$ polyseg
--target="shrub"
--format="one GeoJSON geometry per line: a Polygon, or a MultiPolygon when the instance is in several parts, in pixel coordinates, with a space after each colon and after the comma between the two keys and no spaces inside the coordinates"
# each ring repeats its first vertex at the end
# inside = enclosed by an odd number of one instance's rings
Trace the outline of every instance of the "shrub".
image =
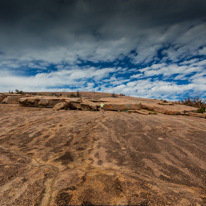
{"type": "Polygon", "coordinates": [[[164,103],[167,103],[167,100],[163,100],[164,103]]]}
{"type": "Polygon", "coordinates": [[[205,111],[205,109],[206,107],[202,107],[198,109],[197,108],[197,113],[204,113],[205,111]]]}
{"type": "Polygon", "coordinates": [[[23,91],[21,91],[17,89],[14,91],[18,94],[23,94],[23,91]]]}
{"type": "Polygon", "coordinates": [[[206,102],[199,98],[201,97],[197,96],[195,97],[191,98],[193,97],[187,97],[183,100],[181,100],[181,103],[187,105],[187,106],[191,106],[200,108],[202,107],[206,107],[206,102]]]}

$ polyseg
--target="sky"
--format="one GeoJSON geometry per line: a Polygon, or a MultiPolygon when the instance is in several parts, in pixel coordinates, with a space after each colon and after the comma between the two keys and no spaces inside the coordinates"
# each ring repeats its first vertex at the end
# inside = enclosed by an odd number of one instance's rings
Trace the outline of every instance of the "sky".
{"type": "Polygon", "coordinates": [[[172,100],[176,100],[188,97],[199,96],[206,99],[206,0],[98,0],[0,0],[0,92],[8,92],[16,89],[29,92],[40,91],[90,91],[116,93],[123,93],[131,96],[172,100]]]}

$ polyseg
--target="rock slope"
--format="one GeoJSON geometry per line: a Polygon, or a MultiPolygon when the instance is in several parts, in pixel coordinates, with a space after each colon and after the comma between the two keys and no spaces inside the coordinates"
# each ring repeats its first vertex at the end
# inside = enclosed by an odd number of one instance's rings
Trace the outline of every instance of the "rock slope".
{"type": "Polygon", "coordinates": [[[22,107],[17,104],[6,105],[0,104],[0,205],[35,205],[50,206],[63,205],[143,205],[151,206],[156,205],[193,206],[206,205],[206,120],[190,116],[165,115],[160,113],[156,115],[145,115],[138,113],[133,113],[106,111],[104,113],[93,111],[63,110],[57,111],[45,108],[22,107]]]}

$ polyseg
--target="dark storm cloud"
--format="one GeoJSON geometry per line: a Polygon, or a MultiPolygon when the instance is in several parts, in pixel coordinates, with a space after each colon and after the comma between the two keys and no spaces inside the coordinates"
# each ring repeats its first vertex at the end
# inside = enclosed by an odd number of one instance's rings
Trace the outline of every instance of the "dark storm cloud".
{"type": "Polygon", "coordinates": [[[19,89],[28,90],[41,90],[53,86],[78,85],[81,90],[92,90],[95,85],[100,85],[100,91],[123,92],[134,94],[138,91],[139,96],[146,94],[150,97],[155,94],[160,95],[166,91],[171,94],[182,93],[188,89],[199,91],[206,86],[205,68],[206,48],[206,0],[200,0],[76,0],[0,0],[0,90],[8,90],[9,86],[22,85],[19,89]],[[188,85],[179,85],[175,82],[171,82],[171,78],[178,79],[188,79],[188,85]],[[106,68],[102,66],[102,62],[111,63],[113,66],[106,68]],[[125,67],[114,66],[119,61],[123,62],[125,67]],[[130,72],[131,77],[121,77],[130,72]],[[127,68],[128,61],[134,68],[127,68]]]}
{"type": "MultiPolygon", "coordinates": [[[[44,0],[39,1],[35,0],[23,0],[19,1],[13,0],[1,0],[0,5],[0,30],[1,44],[4,50],[15,49],[17,50],[35,48],[40,50],[49,48],[61,46],[68,46],[75,43],[83,42],[91,44],[95,44],[93,48],[87,48],[95,50],[97,46],[102,46],[96,44],[111,43],[108,41],[117,40],[123,38],[128,38],[135,41],[133,43],[138,43],[137,39],[143,40],[152,34],[153,31],[163,33],[173,25],[183,23],[187,26],[191,27],[198,23],[206,20],[205,16],[206,6],[205,0],[180,0],[182,1],[172,0],[168,1],[162,0],[135,0],[125,1],[103,0],[105,1],[90,0],[86,1],[44,0]]],[[[94,55],[94,51],[91,51],[91,55],[94,55]]],[[[81,53],[78,54],[81,58],[81,53]]]]}

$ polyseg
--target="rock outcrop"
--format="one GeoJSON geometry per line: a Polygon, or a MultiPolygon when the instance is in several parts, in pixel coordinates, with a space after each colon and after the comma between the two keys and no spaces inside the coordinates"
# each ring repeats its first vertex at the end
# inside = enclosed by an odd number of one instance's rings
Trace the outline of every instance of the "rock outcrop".
{"type": "Polygon", "coordinates": [[[57,104],[61,102],[66,102],[75,104],[75,103],[79,105],[80,108],[80,98],[74,98],[52,97],[45,97],[37,96],[35,97],[28,97],[20,98],[19,100],[19,104],[23,106],[35,107],[39,107],[52,108],[57,104]]]}
{"type": "Polygon", "coordinates": [[[177,115],[184,114],[186,112],[193,112],[195,111],[194,107],[192,107],[181,105],[170,105],[166,104],[168,105],[152,104],[146,104],[144,102],[140,105],[142,105],[142,109],[148,110],[149,111],[156,112],[169,115],[177,115]]]}
{"type": "Polygon", "coordinates": [[[128,113],[136,113],[140,114],[145,115],[157,114],[158,113],[146,110],[140,109],[142,110],[128,110],[128,113]]]}
{"type": "Polygon", "coordinates": [[[57,103],[53,108],[54,111],[58,111],[62,109],[66,109],[65,110],[69,108],[70,108],[70,102],[68,102],[64,101],[64,102],[57,103]]]}
{"type": "Polygon", "coordinates": [[[19,103],[19,99],[23,96],[21,95],[17,95],[19,94],[15,95],[10,95],[4,98],[1,103],[4,104],[18,104],[19,103]]]}
{"type": "Polygon", "coordinates": [[[139,102],[130,102],[122,103],[118,102],[120,103],[104,103],[104,107],[102,107],[106,110],[115,111],[133,110],[140,110],[141,108],[141,103],[139,102]]]}
{"type": "Polygon", "coordinates": [[[85,102],[81,103],[81,110],[86,111],[99,111],[100,105],[101,104],[90,102],[86,101],[88,102],[85,102]]]}
{"type": "Polygon", "coordinates": [[[2,94],[0,94],[0,104],[2,101],[6,96],[2,94]]]}
{"type": "Polygon", "coordinates": [[[172,102],[163,102],[159,100],[148,99],[140,98],[124,97],[120,98],[113,98],[109,97],[107,98],[93,99],[89,99],[84,97],[78,98],[59,97],[49,96],[34,96],[15,94],[0,94],[0,102],[3,104],[18,104],[18,103],[22,106],[36,107],[45,108],[53,108],[57,111],[61,109],[66,109],[88,111],[100,111],[100,104],[104,102],[104,110],[109,111],[127,111],[130,113],[149,114],[153,114],[160,113],[168,115],[185,115],[197,117],[201,118],[205,118],[206,114],[200,114],[196,113],[196,108],[190,106],[175,104],[172,102]],[[67,103],[61,103],[65,101],[67,103]]]}
{"type": "Polygon", "coordinates": [[[206,113],[200,113],[188,112],[187,115],[190,116],[202,118],[206,118],[206,113]]]}

